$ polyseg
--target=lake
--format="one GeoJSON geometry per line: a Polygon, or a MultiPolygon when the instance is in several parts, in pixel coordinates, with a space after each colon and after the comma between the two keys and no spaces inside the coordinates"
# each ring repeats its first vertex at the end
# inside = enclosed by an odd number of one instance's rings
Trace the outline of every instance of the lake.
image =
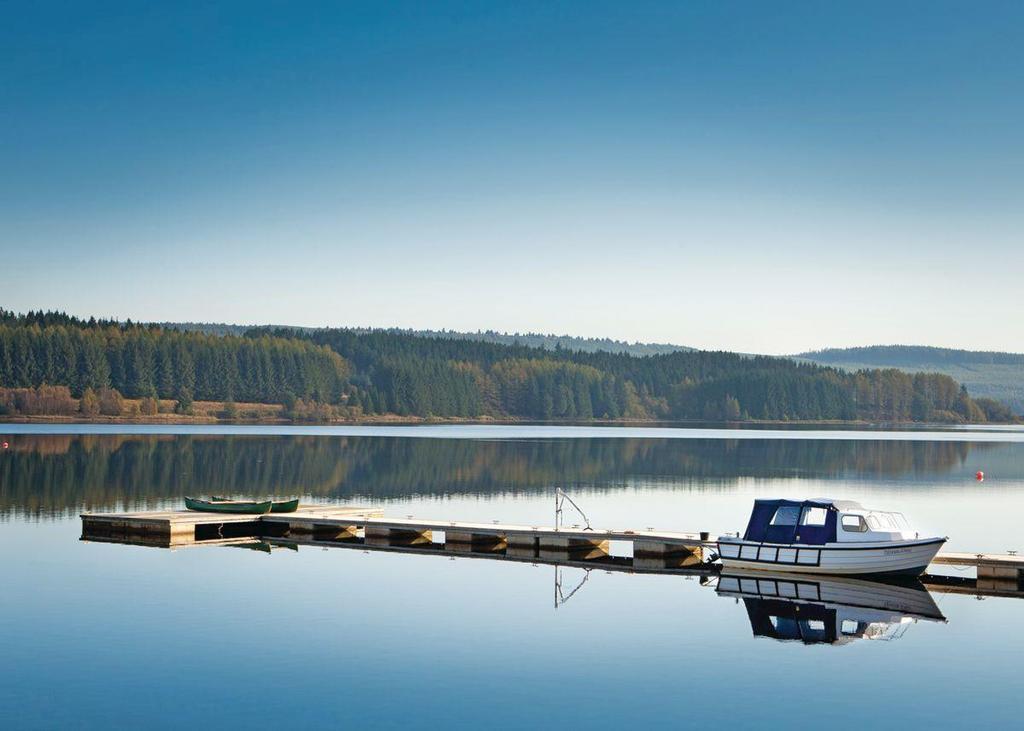
{"type": "Polygon", "coordinates": [[[752,598],[697,577],[595,570],[502,560],[302,545],[265,552],[232,546],[199,546],[177,550],[81,541],[79,512],[178,508],[184,495],[303,496],[304,501],[375,506],[392,515],[552,525],[555,486],[571,494],[594,526],[716,532],[743,530],[754,497],[836,497],[903,512],[924,532],[950,536],[949,550],[1002,552],[1024,548],[1024,434],[1023,430],[684,429],[514,426],[330,427],[161,427],[0,424],[0,578],[0,727],[13,728],[275,724],[398,728],[411,725],[621,728],[636,725],[772,727],[821,722],[835,728],[1005,726],[1019,723],[1022,599],[914,591],[913,601],[932,603],[938,613],[871,609],[899,616],[855,630],[857,615],[752,598]]]}

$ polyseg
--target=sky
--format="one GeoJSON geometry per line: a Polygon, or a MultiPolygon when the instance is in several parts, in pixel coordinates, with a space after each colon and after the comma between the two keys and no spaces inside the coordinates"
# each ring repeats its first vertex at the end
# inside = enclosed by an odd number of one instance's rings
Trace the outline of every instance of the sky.
{"type": "Polygon", "coordinates": [[[898,343],[1024,352],[1024,4],[1016,2],[549,2],[191,3],[3,3],[0,41],[0,307],[148,320],[546,332],[778,354],[828,347],[898,343]]]}

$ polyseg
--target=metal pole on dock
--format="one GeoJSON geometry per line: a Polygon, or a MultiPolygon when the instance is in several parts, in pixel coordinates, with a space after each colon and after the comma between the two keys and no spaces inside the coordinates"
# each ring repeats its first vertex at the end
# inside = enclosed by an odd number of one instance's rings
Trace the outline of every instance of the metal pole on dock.
{"type": "Polygon", "coordinates": [[[555,531],[559,530],[563,515],[563,510],[562,505],[566,500],[573,506],[583,519],[586,525],[584,530],[592,530],[589,519],[578,505],[569,495],[556,486],[555,491],[555,531]]]}

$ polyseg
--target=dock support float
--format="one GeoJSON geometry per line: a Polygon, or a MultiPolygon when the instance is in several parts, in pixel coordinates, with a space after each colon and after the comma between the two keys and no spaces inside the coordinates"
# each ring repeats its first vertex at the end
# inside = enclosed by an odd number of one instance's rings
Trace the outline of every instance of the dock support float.
{"type": "Polygon", "coordinates": [[[433,532],[429,529],[419,529],[399,528],[366,524],[364,531],[366,545],[379,546],[397,545],[406,546],[412,546],[433,543],[433,532]]]}
{"type": "Polygon", "coordinates": [[[633,541],[634,557],[640,556],[647,557],[659,557],[690,555],[695,555],[698,559],[702,558],[702,547],[677,543],[670,543],[654,540],[638,538],[633,541]]]}
{"type": "Polygon", "coordinates": [[[506,550],[508,543],[505,536],[498,534],[485,534],[468,531],[450,530],[445,529],[445,549],[457,552],[492,552],[506,550]]]}
{"type": "Polygon", "coordinates": [[[983,565],[977,566],[977,579],[990,579],[1017,580],[1022,572],[1018,568],[1011,566],[1005,567],[1001,566],[983,565]]]}
{"type": "Polygon", "coordinates": [[[538,558],[554,559],[569,557],[578,560],[585,560],[601,558],[608,556],[610,552],[610,542],[606,539],[591,539],[545,534],[541,534],[539,542],[538,558]]]}
{"type": "Polygon", "coordinates": [[[977,570],[977,587],[984,590],[1009,592],[1020,591],[1024,583],[1024,571],[1012,566],[978,565],[977,570]]]}
{"type": "Polygon", "coordinates": [[[528,534],[509,534],[506,538],[506,555],[519,558],[535,558],[539,556],[540,541],[539,536],[528,534]]]}

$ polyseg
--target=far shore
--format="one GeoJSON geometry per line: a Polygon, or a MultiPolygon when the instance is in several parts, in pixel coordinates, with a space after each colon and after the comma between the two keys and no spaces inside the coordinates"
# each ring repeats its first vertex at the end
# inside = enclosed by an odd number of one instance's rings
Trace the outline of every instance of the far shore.
{"type": "Polygon", "coordinates": [[[500,425],[623,426],[666,427],[697,427],[709,424],[735,426],[837,426],[860,427],[898,427],[1001,426],[990,423],[985,424],[905,422],[881,423],[877,422],[832,420],[812,421],[789,420],[785,421],[750,420],[722,422],[619,419],[563,420],[547,420],[485,417],[438,417],[404,416],[392,414],[363,416],[355,418],[338,418],[327,421],[299,420],[267,415],[256,418],[226,418],[208,414],[198,415],[187,415],[172,413],[160,413],[152,415],[132,415],[84,417],[80,415],[16,415],[0,416],[0,428],[5,424],[120,424],[143,425],[294,425],[319,426],[346,425],[387,425],[391,426],[431,424],[500,425]]]}

